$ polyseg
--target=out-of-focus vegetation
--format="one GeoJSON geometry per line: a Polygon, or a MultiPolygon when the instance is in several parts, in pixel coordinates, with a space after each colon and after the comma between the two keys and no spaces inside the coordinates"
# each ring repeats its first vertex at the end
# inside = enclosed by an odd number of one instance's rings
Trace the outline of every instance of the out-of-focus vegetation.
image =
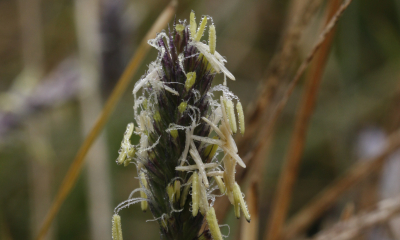
{"type": "MultiPolygon", "coordinates": [[[[77,28],[86,18],[77,16],[77,2],[62,0],[0,0],[0,239],[33,239],[87,131],[83,125],[85,121],[93,122],[99,112],[91,104],[93,93],[81,86],[82,59],[85,51],[78,42],[77,28]],[[81,111],[84,104],[92,111],[81,111]],[[88,120],[83,120],[85,114],[89,115],[88,120]]],[[[314,113],[310,122],[299,174],[291,200],[290,215],[294,214],[327,185],[360,159],[379,153],[387,136],[400,127],[400,0],[354,0],[339,21],[323,76],[314,113]]],[[[227,66],[237,79],[228,85],[242,100],[245,111],[250,109],[264,80],[268,66],[278,48],[296,1],[212,0],[194,1],[180,0],[176,15],[176,19],[187,19],[192,8],[199,15],[211,15],[217,29],[217,49],[228,61],[227,66]]],[[[115,161],[125,127],[133,119],[131,90],[157,52],[151,49],[105,128],[105,151],[100,153],[106,156],[105,169],[110,175],[99,176],[83,170],[76,186],[66,200],[52,227],[49,239],[95,239],[95,221],[89,207],[99,207],[99,218],[105,219],[106,225],[97,225],[104,232],[103,239],[111,239],[111,210],[120,202],[126,199],[131,191],[139,185],[134,167],[116,166],[115,161]],[[103,213],[104,205],[96,206],[97,200],[89,197],[90,190],[93,186],[106,193],[109,200],[103,213]],[[99,177],[110,185],[89,184],[99,182],[99,177]]],[[[102,105],[143,37],[168,2],[159,0],[84,0],[98,8],[97,16],[99,49],[97,57],[98,71],[97,86],[98,104],[102,105]]],[[[392,155],[382,171],[373,174],[343,196],[308,229],[309,234],[317,232],[337,219],[347,202],[355,203],[356,213],[367,209],[379,200],[400,194],[400,156],[392,155]]],[[[279,119],[268,155],[262,183],[259,187],[260,239],[264,234],[267,218],[283,160],[287,153],[296,113],[304,84],[300,82],[279,119]]],[[[145,221],[152,218],[151,213],[141,213],[139,206],[134,206],[121,212],[124,237],[128,239],[159,239],[157,224],[145,221]]],[[[322,5],[303,32],[292,66],[294,72],[316,41],[322,26],[328,1],[323,1],[322,5]]],[[[384,227],[365,232],[364,237],[371,239],[395,239],[399,236],[384,227]]],[[[231,212],[225,220],[231,227],[230,239],[239,239],[239,223],[231,212]]],[[[220,75],[215,82],[222,83],[220,75]]]]}

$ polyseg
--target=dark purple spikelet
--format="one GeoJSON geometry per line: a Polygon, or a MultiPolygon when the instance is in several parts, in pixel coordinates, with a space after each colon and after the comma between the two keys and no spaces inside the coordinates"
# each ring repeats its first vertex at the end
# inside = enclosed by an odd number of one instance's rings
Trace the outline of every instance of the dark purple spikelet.
{"type": "MultiPolygon", "coordinates": [[[[246,167],[237,154],[237,149],[232,137],[236,130],[236,119],[232,100],[236,99],[240,128],[243,134],[244,128],[243,111],[237,97],[226,88],[226,82],[211,89],[215,74],[221,73],[234,80],[233,76],[224,66],[225,59],[215,51],[215,27],[210,25],[210,46],[199,41],[206,26],[207,18],[204,18],[197,30],[193,12],[188,26],[185,21],[173,25],[172,31],[159,33],[155,39],[148,42],[159,51],[157,59],[149,65],[149,70],[136,84],[133,91],[135,99],[134,114],[137,127],[132,123],[128,124],[117,162],[126,166],[131,162],[135,163],[140,177],[141,188],[132,192],[140,192],[141,198],[130,198],[116,207],[115,213],[132,204],[140,202],[144,211],[149,207],[155,219],[159,222],[161,239],[222,239],[212,204],[216,197],[214,190],[219,189],[220,193],[227,195],[230,201],[235,207],[235,214],[241,209],[248,220],[250,219],[239,187],[234,180],[234,174],[236,163],[246,167]],[[133,132],[140,136],[140,143],[132,145],[129,140],[133,132]],[[218,102],[212,98],[214,91],[220,91],[224,94],[218,102]],[[202,234],[200,232],[205,217],[210,228],[202,234]]],[[[112,234],[114,239],[119,239],[117,235],[112,234]]]]}

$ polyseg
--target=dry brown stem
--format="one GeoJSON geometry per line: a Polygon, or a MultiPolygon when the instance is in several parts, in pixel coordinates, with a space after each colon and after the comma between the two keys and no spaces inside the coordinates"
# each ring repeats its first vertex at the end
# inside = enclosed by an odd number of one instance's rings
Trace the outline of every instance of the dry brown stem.
{"type": "Polygon", "coordinates": [[[353,239],[360,234],[362,230],[366,229],[375,225],[388,221],[392,217],[400,212],[400,196],[396,196],[398,197],[387,199],[380,201],[377,205],[377,209],[373,211],[366,213],[361,214],[351,218],[345,221],[342,221],[336,224],[331,228],[323,231],[317,235],[314,239],[317,240],[323,240],[327,239],[332,240],[342,240],[353,239]]]}
{"type": "Polygon", "coordinates": [[[280,48],[273,58],[267,71],[267,75],[264,80],[264,84],[253,109],[246,119],[247,119],[246,133],[245,134],[238,144],[240,153],[244,153],[248,152],[254,136],[257,136],[258,128],[268,115],[271,106],[280,86],[288,76],[291,68],[296,61],[297,51],[299,45],[299,41],[303,32],[321,4],[322,0],[306,0],[302,1],[292,1],[293,9],[288,15],[286,21],[288,25],[285,33],[283,36],[280,48]]]}
{"type": "Polygon", "coordinates": [[[136,72],[146,54],[151,47],[146,43],[149,39],[154,38],[156,33],[161,31],[172,18],[175,12],[177,1],[173,0],[167,6],[158,18],[141,42],[136,52],[127,66],[113,91],[107,101],[102,111],[95,124],[85,139],[73,161],[62,183],[50,209],[45,219],[41,229],[36,239],[43,239],[47,232],[51,224],[58,212],[62,204],[74,186],[80,173],[86,155],[108,120],[115,106],[125,91],[133,76],[136,72]]]}
{"type": "MultiPolygon", "coordinates": [[[[282,228],[285,221],[289,206],[293,188],[296,180],[306,140],[306,135],[311,117],[313,113],[315,106],[320,83],[330,49],[334,34],[333,27],[335,25],[328,22],[326,26],[330,26],[328,33],[323,32],[321,44],[316,46],[300,67],[293,82],[297,82],[304,71],[315,55],[316,55],[316,60],[313,65],[311,73],[307,81],[304,91],[301,104],[296,117],[294,129],[287,157],[283,166],[278,185],[277,193],[274,200],[266,234],[264,239],[275,240],[280,238],[282,228]],[[316,54],[320,45],[322,50],[316,54]]],[[[335,14],[339,6],[339,0],[330,2],[327,19],[331,19],[335,14]]]]}
{"type": "Polygon", "coordinates": [[[387,141],[384,150],[378,156],[368,159],[361,160],[350,168],[347,172],[319,194],[312,200],[298,213],[294,217],[290,219],[288,224],[284,227],[284,239],[290,239],[301,233],[336,202],[340,196],[356,184],[380,168],[388,156],[393,152],[400,147],[400,130],[398,130],[390,136],[387,141]]]}
{"type": "MultiPolygon", "coordinates": [[[[287,19],[287,29],[282,39],[281,47],[274,57],[267,72],[267,76],[263,82],[265,83],[253,110],[246,118],[246,133],[238,142],[239,152],[241,156],[245,155],[243,161],[249,166],[255,165],[253,159],[253,153],[258,152],[262,149],[265,150],[268,145],[269,141],[265,132],[270,132],[269,128],[258,134],[262,122],[268,114],[272,101],[275,97],[277,91],[278,85],[290,69],[291,65],[295,60],[297,50],[300,38],[302,33],[312,17],[320,5],[323,0],[307,0],[303,1],[293,1],[297,6],[296,15],[288,14],[287,19]],[[251,142],[251,140],[256,138],[257,135],[265,139],[251,142]],[[254,147],[250,145],[255,143],[258,144],[254,147]]],[[[218,219],[224,219],[230,207],[222,197],[216,200],[215,206],[216,214],[218,219]]],[[[245,176],[248,172],[247,169],[238,169],[236,176],[238,182],[241,183],[245,176]]],[[[250,167],[253,169],[260,169],[255,167],[250,167]]],[[[258,164],[265,164],[263,162],[258,164]]]]}

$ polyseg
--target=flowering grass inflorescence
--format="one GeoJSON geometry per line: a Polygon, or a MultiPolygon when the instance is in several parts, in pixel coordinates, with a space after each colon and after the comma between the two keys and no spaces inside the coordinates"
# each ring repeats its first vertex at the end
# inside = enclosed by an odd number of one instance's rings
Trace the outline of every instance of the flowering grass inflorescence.
{"type": "Polygon", "coordinates": [[[246,167],[239,155],[233,136],[238,131],[235,109],[233,101],[236,101],[236,110],[239,121],[239,130],[244,133],[244,119],[242,106],[238,98],[226,87],[226,77],[236,80],[224,65],[226,61],[216,50],[216,32],[214,24],[209,25],[209,44],[201,41],[208,22],[212,18],[203,17],[198,28],[193,11],[188,25],[185,20],[175,24],[168,34],[164,32],[159,33],[155,39],[149,41],[150,45],[156,48],[159,52],[157,59],[149,65],[149,70],[136,84],[133,91],[134,99],[134,116],[137,126],[129,122],[122,142],[117,163],[127,166],[131,163],[136,164],[141,188],[136,189],[130,194],[129,199],[116,206],[113,221],[113,239],[122,239],[121,223],[118,211],[140,201],[143,212],[150,208],[155,220],[159,223],[161,239],[222,239],[213,206],[216,197],[226,195],[234,206],[235,214],[239,219],[241,211],[249,222],[250,216],[240,188],[235,179],[235,169],[237,162],[241,167],[246,167]],[[216,73],[224,74],[224,84],[210,87],[216,73]],[[130,141],[131,134],[140,135],[140,142],[134,146],[130,141]],[[209,229],[199,234],[204,219],[206,219],[209,229]],[[223,92],[218,100],[213,99],[215,92],[223,92]],[[140,197],[132,198],[135,192],[140,192],[140,197]]]}

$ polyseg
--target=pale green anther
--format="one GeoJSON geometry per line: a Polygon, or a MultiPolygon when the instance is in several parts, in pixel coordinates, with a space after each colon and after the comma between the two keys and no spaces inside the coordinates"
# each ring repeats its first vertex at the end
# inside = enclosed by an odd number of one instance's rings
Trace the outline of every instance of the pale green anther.
{"type": "Polygon", "coordinates": [[[155,112],[153,117],[156,122],[160,122],[161,121],[161,117],[159,112],[157,111],[155,112]]]}
{"type": "Polygon", "coordinates": [[[199,42],[204,32],[207,22],[207,17],[205,16],[202,20],[200,24],[199,28],[195,36],[195,39],[194,40],[198,42],[198,40],[199,42]]]}
{"type": "Polygon", "coordinates": [[[242,105],[239,101],[236,106],[236,109],[238,114],[239,126],[241,134],[243,135],[245,131],[245,121],[244,114],[243,110],[242,105]]]}
{"type": "MultiPolygon", "coordinates": [[[[142,183],[144,188],[148,189],[148,185],[147,180],[145,176],[144,172],[140,172],[140,177],[141,183],[142,183]]],[[[145,212],[148,208],[148,202],[146,201],[141,201],[141,207],[142,211],[144,211],[145,212]]],[[[143,198],[147,199],[147,196],[145,192],[144,191],[140,191],[141,198],[143,198]]]]}
{"type": "Polygon", "coordinates": [[[125,160],[127,155],[125,151],[126,150],[121,149],[122,151],[118,157],[116,161],[118,165],[119,163],[119,165],[123,163],[124,163],[125,160]]]}
{"type": "Polygon", "coordinates": [[[112,236],[113,240],[123,240],[122,233],[121,223],[121,219],[119,215],[115,214],[113,215],[112,224],[112,236]]]}
{"type": "Polygon", "coordinates": [[[127,153],[127,157],[131,159],[132,158],[134,157],[136,152],[136,148],[132,146],[133,147],[129,147],[127,153]]]}
{"type": "Polygon", "coordinates": [[[128,159],[125,159],[124,163],[124,167],[126,167],[130,164],[131,160],[127,158],[128,159]]]}
{"type": "Polygon", "coordinates": [[[230,126],[233,133],[236,133],[237,131],[236,119],[234,111],[234,106],[232,101],[230,100],[226,100],[226,108],[227,114],[229,121],[230,126]]]}
{"type": "Polygon", "coordinates": [[[128,140],[129,142],[129,140],[132,135],[134,129],[134,125],[133,123],[129,123],[127,126],[126,131],[124,134],[124,140],[128,140]]]}
{"type": "Polygon", "coordinates": [[[187,78],[185,83],[185,87],[186,91],[190,91],[189,90],[194,84],[196,80],[196,72],[190,72],[186,74],[186,78],[187,78]]]}
{"type": "Polygon", "coordinates": [[[239,189],[237,184],[236,182],[233,190],[234,205],[234,209],[235,215],[237,218],[240,218],[240,199],[242,195],[241,196],[240,187],[239,189]]]}
{"type": "MultiPolygon", "coordinates": [[[[214,144],[211,145],[211,144],[206,147],[204,152],[206,157],[208,158],[206,159],[212,159],[215,155],[218,148],[218,145],[214,144]]],[[[213,139],[218,139],[218,137],[213,137],[213,139]]]]}
{"type": "Polygon", "coordinates": [[[192,182],[192,213],[194,217],[197,216],[199,209],[200,194],[199,177],[197,171],[194,171],[192,177],[193,175],[192,182]]]}
{"type": "Polygon", "coordinates": [[[169,184],[166,189],[168,195],[170,200],[170,202],[174,202],[174,193],[175,195],[174,186],[171,184],[169,184]]]}
{"type": "Polygon", "coordinates": [[[179,35],[182,36],[183,34],[184,28],[185,28],[183,24],[176,24],[175,28],[179,35]]]}
{"type": "Polygon", "coordinates": [[[178,130],[175,129],[170,131],[171,136],[175,139],[177,139],[178,135],[178,130]]]}
{"type": "Polygon", "coordinates": [[[183,102],[178,106],[178,110],[181,114],[186,110],[187,106],[187,102],[183,102]]]}
{"type": "Polygon", "coordinates": [[[190,28],[191,36],[194,40],[196,34],[197,22],[196,24],[195,14],[193,10],[190,14],[190,28]]]}
{"type": "Polygon", "coordinates": [[[174,185],[175,194],[174,199],[175,197],[175,202],[179,201],[180,199],[180,194],[181,196],[180,192],[181,184],[179,180],[175,180],[174,185]]]}
{"type": "Polygon", "coordinates": [[[214,176],[214,180],[215,180],[221,193],[221,194],[225,194],[226,190],[225,184],[224,183],[221,177],[222,176],[214,176]]]}
{"type": "Polygon", "coordinates": [[[241,193],[240,186],[236,183],[235,182],[235,187],[236,191],[240,193],[240,199],[239,197],[240,202],[240,206],[243,213],[247,221],[250,222],[250,214],[249,214],[247,206],[245,202],[242,194],[241,193]]]}
{"type": "Polygon", "coordinates": [[[210,53],[213,54],[215,53],[216,47],[216,32],[215,27],[214,25],[210,25],[209,30],[209,43],[210,53]]]}
{"type": "Polygon", "coordinates": [[[216,216],[215,211],[213,207],[210,207],[206,214],[206,218],[209,228],[211,234],[213,239],[216,240],[221,240],[223,239],[220,230],[216,216]]]}

